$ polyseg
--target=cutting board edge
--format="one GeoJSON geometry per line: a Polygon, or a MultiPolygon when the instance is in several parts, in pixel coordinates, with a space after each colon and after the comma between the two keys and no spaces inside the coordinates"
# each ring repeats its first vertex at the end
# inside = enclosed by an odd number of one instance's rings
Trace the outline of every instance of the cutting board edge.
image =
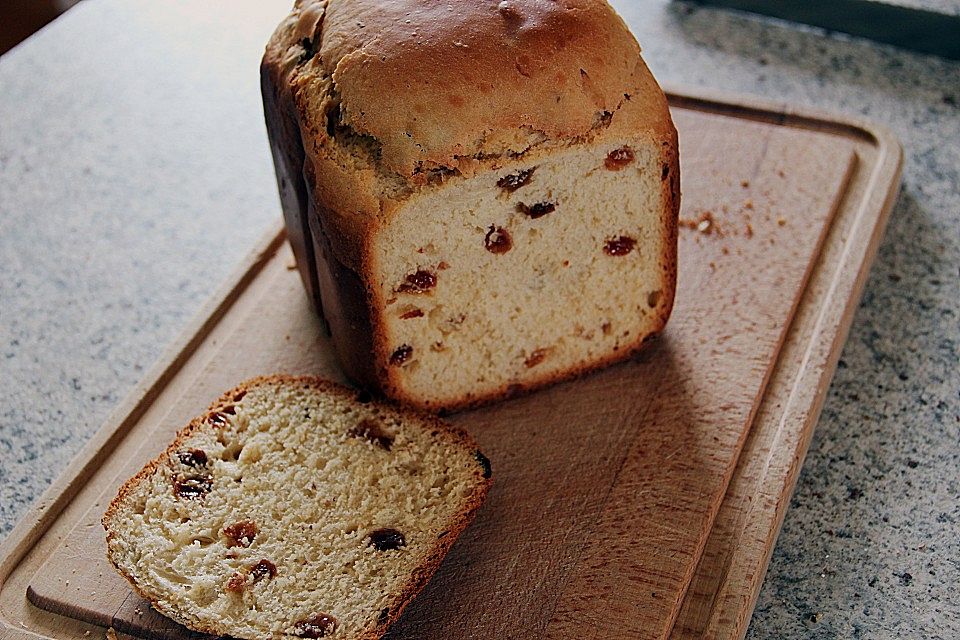
{"type": "MultiPolygon", "coordinates": [[[[893,133],[885,128],[878,126],[873,129],[860,129],[870,133],[878,146],[880,154],[871,177],[869,193],[875,197],[877,192],[873,187],[888,178],[888,188],[883,191],[878,218],[856,277],[854,287],[847,297],[828,357],[825,361],[817,385],[820,390],[807,410],[807,428],[799,447],[794,450],[794,464],[782,482],[781,500],[774,516],[774,525],[771,531],[771,543],[763,556],[755,566],[758,579],[748,598],[748,604],[732,638],[741,639],[745,637],[775,546],[784,522],[790,499],[793,494],[829,389],[861,299],[894,205],[902,185],[903,151],[902,145],[893,133]]],[[[862,208],[866,208],[869,203],[863,202],[862,208]]]]}
{"type": "MultiPolygon", "coordinates": [[[[792,380],[791,391],[803,385],[807,374],[817,377],[814,385],[818,390],[811,403],[806,405],[798,445],[793,451],[792,462],[786,472],[777,474],[780,499],[770,517],[769,542],[763,554],[744,557],[741,553],[725,567],[728,576],[735,570],[756,576],[748,592],[740,594],[746,600],[732,620],[724,617],[726,603],[720,597],[715,601],[709,624],[702,637],[741,639],[745,637],[780,532],[821,412],[873,264],[902,184],[904,154],[902,145],[892,131],[881,125],[860,118],[829,114],[811,109],[785,109],[778,124],[848,135],[873,147],[876,154],[871,163],[871,170],[855,216],[857,224],[872,211],[876,212],[869,236],[862,246],[863,251],[852,285],[843,298],[828,353],[818,362],[805,364],[792,380]]],[[[707,111],[721,115],[758,111],[758,120],[770,122],[763,112],[783,104],[759,99],[744,110],[725,101],[737,96],[713,90],[694,97],[671,95],[671,106],[697,105],[707,111]]],[[[822,330],[819,326],[829,311],[829,300],[836,292],[829,291],[824,309],[817,316],[817,323],[811,332],[811,340],[805,343],[807,351],[811,350],[822,330]]],[[[835,272],[849,270],[850,258],[847,249],[835,272]]],[[[782,408],[785,422],[791,409],[789,405],[782,408]]],[[[688,637],[673,631],[671,640],[688,637]]],[[[774,369],[778,368],[786,357],[782,352],[774,369]]],[[[848,247],[860,234],[853,234],[844,247],[848,247]]],[[[741,463],[738,459],[734,475],[739,474],[741,463]]],[[[765,397],[774,392],[768,388],[765,397]]],[[[770,477],[770,469],[763,477],[770,477]]]]}

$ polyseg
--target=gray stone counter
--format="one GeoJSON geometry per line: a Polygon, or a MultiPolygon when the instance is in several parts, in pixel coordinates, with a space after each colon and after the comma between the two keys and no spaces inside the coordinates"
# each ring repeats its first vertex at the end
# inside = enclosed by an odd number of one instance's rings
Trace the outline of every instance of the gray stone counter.
{"type": "MultiPolygon", "coordinates": [[[[288,0],[133,3],[116,0],[88,0],[0,59],[0,389],[0,534],[6,534],[280,214],[262,118],[256,72],[263,44],[288,0]]],[[[837,372],[752,621],[749,638],[956,638],[960,632],[960,432],[960,64],[742,15],[663,1],[614,2],[639,37],[649,64],[660,80],[761,95],[802,105],[866,116],[893,129],[907,149],[904,184],[837,372]]]]}

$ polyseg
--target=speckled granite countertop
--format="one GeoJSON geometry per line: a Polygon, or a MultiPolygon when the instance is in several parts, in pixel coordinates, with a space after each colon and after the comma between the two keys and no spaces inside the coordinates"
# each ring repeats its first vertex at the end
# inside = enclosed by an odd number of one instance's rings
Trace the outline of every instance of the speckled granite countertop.
{"type": "MultiPolygon", "coordinates": [[[[0,532],[5,535],[280,213],[265,135],[256,74],[262,45],[289,1],[237,3],[220,0],[226,19],[194,14],[188,1],[134,4],[115,0],[87,0],[0,60],[0,389],[0,532]]],[[[960,632],[960,444],[960,64],[737,14],[662,1],[614,2],[638,36],[650,66],[661,81],[744,92],[870,118],[891,128],[906,146],[905,182],[855,321],[774,555],[749,632],[749,638],[956,638],[960,632]]]]}

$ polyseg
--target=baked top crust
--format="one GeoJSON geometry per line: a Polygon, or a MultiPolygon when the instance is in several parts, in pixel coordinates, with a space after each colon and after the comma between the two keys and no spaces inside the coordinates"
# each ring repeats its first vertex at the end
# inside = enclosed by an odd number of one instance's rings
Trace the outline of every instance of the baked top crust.
{"type": "Polygon", "coordinates": [[[295,94],[326,93],[323,103],[308,95],[296,95],[306,130],[320,138],[328,135],[331,108],[337,125],[375,145],[375,156],[381,170],[411,180],[436,168],[472,173],[471,167],[492,157],[515,156],[555,142],[575,142],[599,132],[614,133],[664,129],[666,106],[662,93],[640,57],[640,47],[615,11],[603,0],[298,0],[290,17],[278,29],[268,46],[265,62],[282,68],[295,94]]]}

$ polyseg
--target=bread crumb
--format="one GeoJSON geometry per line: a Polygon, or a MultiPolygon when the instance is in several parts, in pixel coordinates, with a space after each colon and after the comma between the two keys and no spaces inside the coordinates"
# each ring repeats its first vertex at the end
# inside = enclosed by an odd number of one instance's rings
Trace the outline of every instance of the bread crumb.
{"type": "Polygon", "coordinates": [[[716,225],[711,211],[705,211],[696,219],[679,219],[679,225],[683,227],[696,230],[703,234],[709,235],[716,231],[720,234],[719,228],[716,225]]]}
{"type": "Polygon", "coordinates": [[[777,221],[778,226],[785,226],[786,222],[785,218],[781,217],[779,217],[778,216],[777,221]]]}
{"type": "Polygon", "coordinates": [[[91,634],[90,630],[88,630],[84,631],[84,637],[89,637],[91,634]]]}
{"type": "Polygon", "coordinates": [[[785,174],[783,170],[778,170],[777,172],[778,176],[782,178],[785,177],[785,174]]]}
{"type": "Polygon", "coordinates": [[[105,634],[106,640],[117,640],[117,636],[116,632],[113,627],[108,627],[105,634]]]}
{"type": "Polygon", "coordinates": [[[729,255],[730,252],[728,247],[724,246],[723,248],[722,246],[722,251],[723,255],[729,255]]]}
{"type": "Polygon", "coordinates": [[[744,208],[748,210],[753,210],[754,206],[752,200],[746,200],[744,204],[744,208]]]}
{"type": "Polygon", "coordinates": [[[746,228],[746,237],[751,238],[753,237],[754,232],[751,224],[747,223],[746,228]]]}
{"type": "Polygon", "coordinates": [[[742,188],[748,188],[750,185],[749,181],[745,180],[744,180],[740,182],[742,188]]]}
{"type": "Polygon", "coordinates": [[[295,262],[293,263],[288,263],[285,268],[289,271],[297,270],[297,266],[295,262]]]}

